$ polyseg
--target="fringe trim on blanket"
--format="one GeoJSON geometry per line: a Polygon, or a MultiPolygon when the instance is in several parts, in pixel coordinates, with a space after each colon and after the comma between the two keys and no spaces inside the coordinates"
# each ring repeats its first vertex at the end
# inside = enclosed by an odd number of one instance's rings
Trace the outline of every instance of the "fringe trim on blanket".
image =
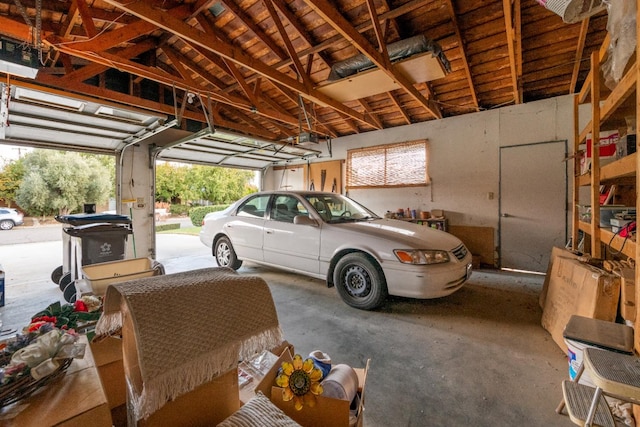
{"type": "Polygon", "coordinates": [[[95,330],[96,336],[100,338],[112,335],[119,333],[122,327],[123,322],[122,313],[119,311],[115,312],[109,313],[103,313],[96,324],[95,330]]]}
{"type": "Polygon", "coordinates": [[[211,381],[216,377],[237,367],[238,361],[246,359],[262,350],[275,347],[283,341],[281,328],[278,326],[246,339],[238,341],[232,345],[214,352],[192,361],[188,366],[183,366],[151,379],[147,380],[141,394],[137,395],[130,389],[131,404],[130,408],[136,421],[148,417],[170,401],[193,390],[199,386],[211,381]]]}

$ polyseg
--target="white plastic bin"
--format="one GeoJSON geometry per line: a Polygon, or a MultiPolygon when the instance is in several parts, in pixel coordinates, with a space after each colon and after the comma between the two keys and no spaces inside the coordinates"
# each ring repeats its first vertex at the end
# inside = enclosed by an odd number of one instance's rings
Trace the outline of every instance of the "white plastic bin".
{"type": "Polygon", "coordinates": [[[104,295],[106,289],[109,285],[135,279],[147,277],[162,274],[161,268],[154,268],[152,258],[146,258],[138,258],[107,262],[88,265],[82,267],[83,275],[95,295],[104,295]]]}

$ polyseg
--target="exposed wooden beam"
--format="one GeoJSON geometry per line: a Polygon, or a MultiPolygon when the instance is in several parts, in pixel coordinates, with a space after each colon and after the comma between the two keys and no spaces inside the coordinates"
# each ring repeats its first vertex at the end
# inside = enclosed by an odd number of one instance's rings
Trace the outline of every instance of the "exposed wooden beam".
{"type": "MultiPolygon", "coordinates": [[[[68,95],[69,92],[91,98],[98,98],[103,99],[115,105],[126,105],[135,108],[171,115],[175,114],[174,106],[165,104],[110,90],[82,83],[78,83],[72,87],[68,88],[64,92],[60,91],[60,95],[68,95]]],[[[269,140],[276,140],[278,135],[268,131],[261,126],[254,127],[250,127],[220,118],[216,121],[216,125],[245,134],[251,135],[269,140]]],[[[59,78],[45,73],[40,73],[37,78],[37,82],[50,86],[59,87],[65,87],[59,82],[59,78]]],[[[184,117],[197,121],[207,122],[202,112],[195,112],[186,110],[184,117]]],[[[38,90],[43,90],[40,86],[29,83],[21,82],[21,86],[32,87],[38,90]]]]}
{"type": "MultiPolygon", "coordinates": [[[[110,68],[109,66],[98,63],[90,63],[66,74],[59,79],[66,85],[72,85],[76,83],[82,82],[103,72],[110,68]]],[[[156,48],[156,41],[152,39],[147,39],[125,49],[114,53],[122,58],[129,59],[143,53],[156,48]]]]}
{"type": "Polygon", "coordinates": [[[581,64],[584,50],[585,43],[590,21],[590,17],[586,17],[581,23],[580,32],[576,49],[576,54],[575,59],[569,91],[570,94],[575,92],[581,64]]]}
{"type": "Polygon", "coordinates": [[[436,118],[442,118],[442,114],[437,104],[430,100],[426,99],[413,85],[405,76],[389,66],[389,62],[388,55],[386,61],[382,54],[375,49],[367,39],[326,0],[305,0],[306,3],[339,33],[365,55],[381,70],[393,79],[423,107],[428,111],[436,118]]]}
{"type": "MultiPolygon", "coordinates": [[[[440,8],[439,4],[431,2],[431,0],[412,0],[397,8],[379,15],[379,20],[384,20],[396,18],[410,12],[422,7],[428,7],[434,9],[440,8]]],[[[299,52],[298,53],[299,57],[308,55],[321,53],[325,50],[343,39],[342,35],[337,34],[332,37],[299,52]]],[[[292,65],[292,60],[288,58],[272,66],[275,69],[279,70],[292,65]]],[[[372,23],[368,21],[355,27],[357,31],[364,32],[372,29],[372,23]]],[[[255,75],[246,79],[251,82],[256,77],[255,75]]],[[[276,5],[279,5],[276,0],[276,5]]]]}
{"type": "Polygon", "coordinates": [[[465,73],[474,107],[479,111],[479,105],[476,91],[472,76],[471,70],[468,61],[464,39],[461,33],[460,27],[458,22],[453,0],[447,0],[446,5],[448,9],[450,18],[452,22],[456,36],[457,43],[459,48],[464,71],[465,73]]]}
{"type": "Polygon", "coordinates": [[[384,126],[380,119],[369,105],[364,99],[359,99],[357,102],[362,106],[366,114],[368,114],[375,122],[377,126],[377,129],[382,129],[385,127],[384,126]]]}
{"type": "Polygon", "coordinates": [[[522,60],[521,37],[521,13],[520,0],[503,0],[503,7],[505,19],[505,25],[511,72],[511,76],[515,103],[519,104],[523,102],[522,73],[522,60]]]}
{"type": "Polygon", "coordinates": [[[411,119],[402,107],[398,99],[394,96],[392,92],[388,92],[387,94],[403,117],[405,121],[407,124],[411,124],[411,119]]]}
{"type": "Polygon", "coordinates": [[[269,79],[277,81],[293,90],[302,94],[307,98],[319,104],[341,111],[357,120],[373,125],[370,119],[350,108],[315,90],[308,92],[302,83],[278,71],[264,63],[249,56],[241,50],[222,41],[213,42],[200,31],[188,25],[172,16],[154,8],[143,2],[123,4],[115,0],[104,0],[109,4],[135,15],[179,36],[190,44],[200,46],[253,71],[269,79]]]}
{"type": "Polygon", "coordinates": [[[307,74],[289,37],[271,0],[263,0],[262,2],[265,6],[269,14],[274,22],[287,51],[289,57],[293,62],[294,66],[299,77],[309,92],[312,88],[312,83],[307,74]]]}
{"type": "MultiPolygon", "coordinates": [[[[76,42],[72,41],[68,44],[75,50],[81,50],[98,52],[103,51],[118,45],[129,41],[157,30],[156,26],[143,20],[138,20],[135,22],[110,31],[105,32],[100,35],[89,40],[84,40],[76,42]]],[[[172,13],[178,13],[178,11],[172,11],[172,13]]]]}
{"type": "Polygon", "coordinates": [[[81,17],[83,27],[87,36],[91,38],[97,35],[97,31],[91,14],[88,6],[84,0],[74,0],[77,5],[77,9],[81,17]]]}

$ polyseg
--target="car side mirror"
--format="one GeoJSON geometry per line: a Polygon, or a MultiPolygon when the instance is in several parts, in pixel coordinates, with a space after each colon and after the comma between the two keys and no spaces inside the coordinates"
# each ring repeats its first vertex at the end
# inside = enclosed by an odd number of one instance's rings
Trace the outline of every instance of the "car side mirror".
{"type": "Polygon", "coordinates": [[[301,225],[318,226],[318,222],[308,216],[304,215],[296,215],[294,218],[294,224],[299,225],[301,225]]]}

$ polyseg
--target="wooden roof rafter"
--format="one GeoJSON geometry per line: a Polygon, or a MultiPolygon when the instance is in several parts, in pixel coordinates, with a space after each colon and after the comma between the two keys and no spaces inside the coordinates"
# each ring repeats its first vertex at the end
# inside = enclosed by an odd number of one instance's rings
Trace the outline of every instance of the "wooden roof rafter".
{"type": "Polygon", "coordinates": [[[581,23],[580,32],[578,42],[576,48],[576,52],[574,65],[569,90],[570,95],[575,92],[581,64],[584,50],[585,43],[590,21],[590,17],[586,17],[581,23]]]}
{"type": "Polygon", "coordinates": [[[389,60],[388,55],[384,56],[373,47],[370,42],[339,13],[335,9],[327,0],[305,0],[306,3],[339,33],[356,47],[359,51],[365,55],[380,69],[392,78],[422,106],[436,118],[442,118],[442,114],[437,104],[430,99],[426,99],[409,81],[406,77],[392,68],[389,60]]]}
{"type": "Polygon", "coordinates": [[[446,5],[453,25],[456,38],[460,52],[462,62],[471,97],[476,111],[480,110],[477,94],[466,52],[465,43],[458,21],[453,0],[446,0],[446,5]]]}
{"type": "Polygon", "coordinates": [[[103,0],[107,3],[155,24],[177,35],[192,45],[198,45],[214,53],[239,64],[269,79],[274,80],[295,91],[300,93],[307,98],[317,103],[343,112],[353,118],[372,126],[372,121],[359,112],[347,107],[335,100],[314,90],[308,92],[302,83],[249,56],[241,50],[222,41],[212,42],[208,37],[204,37],[202,32],[188,25],[172,16],[154,8],[142,2],[123,4],[116,0],[103,0]]]}
{"type": "Polygon", "coordinates": [[[503,7],[505,18],[505,24],[509,57],[514,98],[514,103],[519,104],[523,102],[522,72],[522,51],[521,28],[521,13],[520,0],[503,0],[503,7]]]}

